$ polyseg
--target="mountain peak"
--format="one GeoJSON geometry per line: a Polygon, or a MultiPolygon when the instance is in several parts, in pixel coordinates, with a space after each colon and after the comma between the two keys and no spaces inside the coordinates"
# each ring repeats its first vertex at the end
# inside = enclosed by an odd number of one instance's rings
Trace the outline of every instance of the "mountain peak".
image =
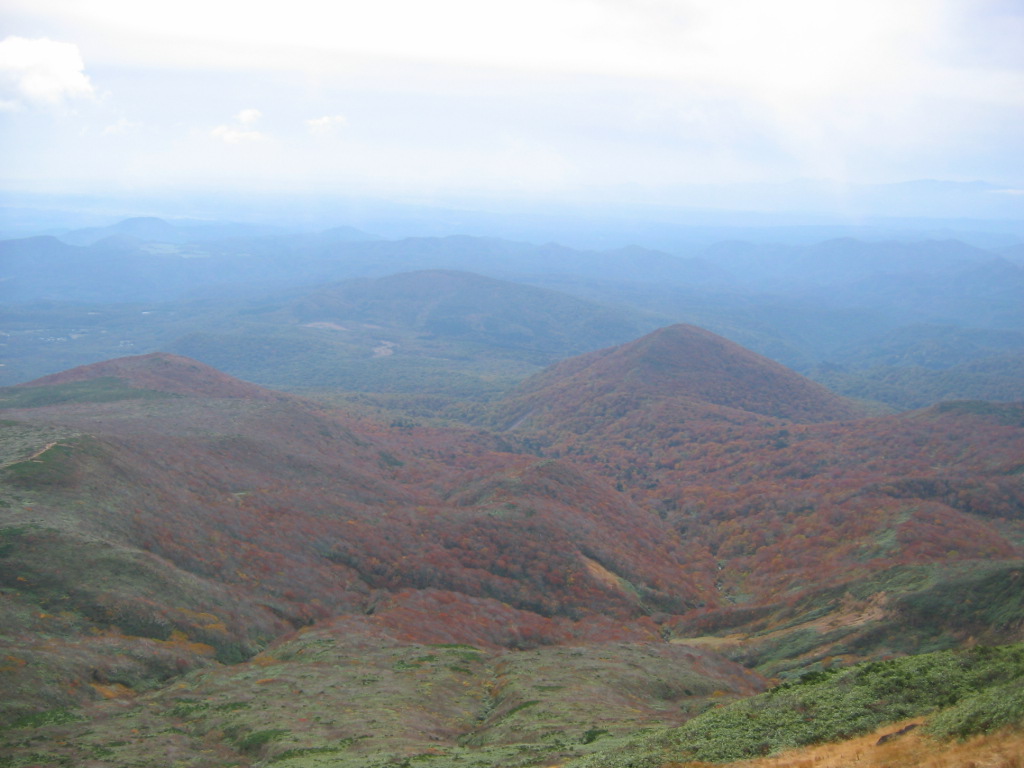
{"type": "Polygon", "coordinates": [[[24,387],[50,386],[104,378],[120,379],[137,388],[195,397],[265,399],[281,399],[282,395],[230,376],[202,363],[187,357],[158,352],[144,355],[123,357],[78,367],[18,385],[24,387]]]}
{"type": "Polygon", "coordinates": [[[573,398],[615,395],[646,399],[670,398],[731,408],[768,416],[811,422],[848,418],[861,415],[855,405],[789,369],[702,328],[681,324],[662,328],[624,345],[583,355],[555,365],[524,383],[521,392],[528,398],[542,401],[546,398],[570,408],[573,398]]]}

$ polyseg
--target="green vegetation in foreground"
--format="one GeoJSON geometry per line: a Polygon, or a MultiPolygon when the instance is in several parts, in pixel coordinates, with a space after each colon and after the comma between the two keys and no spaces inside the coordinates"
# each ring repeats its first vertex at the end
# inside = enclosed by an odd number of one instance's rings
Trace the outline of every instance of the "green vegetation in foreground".
{"type": "MultiPolygon", "coordinates": [[[[34,765],[86,765],[101,755],[104,765],[165,768],[167,754],[189,755],[188,768],[236,768],[241,765],[280,768],[395,768],[428,765],[434,768],[526,768],[549,765],[622,743],[649,724],[682,723],[688,712],[740,694],[728,680],[707,675],[700,667],[709,658],[683,647],[654,643],[615,643],[592,646],[551,646],[509,653],[460,644],[407,645],[359,631],[373,622],[352,616],[336,624],[315,625],[269,648],[246,664],[206,665],[147,690],[112,669],[101,669],[107,682],[95,691],[122,694],[111,701],[96,700],[79,709],[68,707],[23,715],[0,734],[0,768],[27,768],[34,765]]],[[[754,678],[741,675],[734,683],[749,691],[754,678]]],[[[164,647],[159,641],[148,641],[149,650],[164,647]]],[[[106,651],[117,652],[121,646],[103,645],[106,651]]]]}
{"type": "Polygon", "coordinates": [[[847,739],[869,732],[890,722],[936,713],[927,726],[927,733],[938,738],[962,738],[1024,721],[1024,643],[1000,647],[979,647],[962,651],[945,651],[812,673],[795,682],[783,684],[763,694],[708,711],[680,727],[637,737],[623,746],[599,752],[568,764],[574,768],[656,768],[669,761],[727,762],[773,754],[785,749],[847,739]]]}
{"type": "MultiPolygon", "coordinates": [[[[846,739],[910,717],[929,717],[924,730],[935,739],[960,738],[1024,722],[1024,644],[939,652],[811,673],[756,696],[708,710],[679,728],[637,730],[644,718],[632,717],[633,727],[624,729],[622,699],[614,716],[611,691],[630,691],[633,672],[651,681],[658,671],[652,649],[620,645],[598,649],[554,648],[495,656],[464,646],[392,646],[362,651],[356,664],[347,634],[316,629],[298,635],[255,664],[196,671],[177,684],[112,708],[98,704],[92,712],[58,709],[26,716],[0,732],[0,750],[11,754],[0,766],[75,765],[101,756],[108,765],[154,767],[165,753],[194,754],[193,768],[225,768],[242,765],[288,768],[409,768],[422,764],[438,768],[531,768],[575,758],[566,768],[659,768],[665,763],[691,760],[725,762],[774,753],[784,749],[846,739]],[[619,670],[597,688],[561,684],[563,680],[588,681],[608,677],[619,670]],[[633,662],[646,660],[649,664],[639,671],[633,662]],[[451,661],[459,660],[465,667],[453,671],[451,661]],[[619,659],[616,667],[594,665],[619,659]]],[[[719,697],[704,697],[705,708],[719,697]]]]}
{"type": "Polygon", "coordinates": [[[725,656],[768,677],[788,680],[830,666],[838,656],[848,663],[914,655],[963,647],[971,637],[979,644],[996,645],[1016,639],[1016,628],[1024,617],[1024,592],[1021,588],[1024,561],[988,561],[896,565],[861,579],[812,591],[793,602],[783,602],[749,611],[746,621],[736,621],[744,615],[728,611],[702,618],[701,623],[678,627],[677,636],[685,644],[687,637],[743,635],[743,642],[723,645],[720,649],[725,656]],[[879,598],[884,598],[885,614],[859,621],[833,623],[829,617],[864,610],[879,598]]]}

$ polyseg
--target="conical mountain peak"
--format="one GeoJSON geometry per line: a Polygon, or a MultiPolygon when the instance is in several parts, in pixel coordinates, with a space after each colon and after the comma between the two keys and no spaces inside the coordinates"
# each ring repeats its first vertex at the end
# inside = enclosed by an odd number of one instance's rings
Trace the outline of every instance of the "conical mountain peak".
{"type": "Polygon", "coordinates": [[[689,325],[673,325],[656,331],[624,345],[587,354],[559,363],[524,383],[518,395],[545,409],[572,408],[574,397],[581,406],[584,400],[613,395],[634,397],[639,402],[653,398],[672,398],[747,411],[762,415],[810,422],[840,419],[863,415],[855,405],[789,369],[709,331],[689,325]]]}

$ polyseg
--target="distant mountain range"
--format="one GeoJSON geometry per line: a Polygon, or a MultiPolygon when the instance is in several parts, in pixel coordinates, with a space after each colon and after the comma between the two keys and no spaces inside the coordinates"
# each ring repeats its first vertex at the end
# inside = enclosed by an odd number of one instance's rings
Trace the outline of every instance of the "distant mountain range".
{"type": "Polygon", "coordinates": [[[724,241],[702,250],[694,257],[681,257],[637,247],[587,252],[551,244],[541,246],[490,238],[455,236],[387,241],[345,226],[312,235],[278,234],[254,226],[227,224],[171,224],[160,219],[131,219],[107,228],[77,231],[63,236],[2,241],[4,291],[10,301],[26,301],[59,297],[70,300],[182,299],[236,283],[249,291],[424,269],[456,269],[504,278],[577,277],[597,282],[613,280],[736,289],[757,293],[797,292],[852,285],[881,276],[921,279],[952,276],[1000,263],[1004,278],[1013,273],[1021,281],[1011,262],[995,253],[953,240],[868,242],[847,238],[823,241],[809,246],[724,241]],[[38,279],[49,268],[49,283],[38,279]],[[72,274],[51,270],[73,268],[72,274]]]}
{"type": "Polygon", "coordinates": [[[985,247],[1007,246],[1024,238],[1020,189],[982,181],[958,182],[926,179],[894,184],[863,185],[804,179],[783,184],[683,185],[664,189],[657,196],[630,203],[636,191],[627,189],[609,199],[564,204],[556,200],[498,199],[476,194],[463,200],[399,201],[335,195],[322,191],[311,194],[236,191],[232,196],[195,194],[167,197],[137,193],[81,196],[9,191],[0,208],[0,237],[19,237],[28,234],[59,234],[85,226],[106,225],[115,211],[137,216],[158,212],[182,224],[211,224],[213,220],[268,223],[296,232],[316,231],[341,222],[392,240],[408,237],[443,237],[454,233],[535,242],[559,242],[580,249],[602,249],[630,243],[668,251],[738,239],[806,244],[843,236],[873,241],[951,237],[985,247]]]}
{"type": "Polygon", "coordinates": [[[952,240],[861,241],[845,237],[806,245],[725,241],[681,256],[634,247],[595,251],[466,236],[385,240],[345,226],[317,234],[293,234],[245,225],[167,221],[149,218],[64,235],[64,239],[40,237],[0,242],[0,295],[4,300],[5,365],[0,368],[0,382],[9,384],[127,352],[168,351],[191,356],[248,379],[277,387],[329,387],[366,392],[496,395],[554,360],[622,342],[656,328],[682,322],[706,328],[851,396],[879,400],[895,408],[918,407],[949,397],[1024,398],[1017,370],[1024,351],[1024,268],[1012,247],[987,250],[952,240]]]}

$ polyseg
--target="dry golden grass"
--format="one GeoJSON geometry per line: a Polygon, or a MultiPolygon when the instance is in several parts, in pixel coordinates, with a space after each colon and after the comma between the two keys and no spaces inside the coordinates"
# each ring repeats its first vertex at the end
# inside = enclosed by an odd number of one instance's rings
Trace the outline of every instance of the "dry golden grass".
{"type": "MultiPolygon", "coordinates": [[[[844,742],[817,746],[789,751],[773,757],[729,763],[729,768],[1024,768],[1024,732],[1017,730],[1005,730],[972,738],[963,742],[942,742],[932,739],[916,730],[895,738],[883,745],[875,746],[879,738],[918,720],[910,720],[886,726],[871,734],[844,742]]],[[[671,768],[712,768],[711,764],[701,763],[674,764],[671,768]]]]}

